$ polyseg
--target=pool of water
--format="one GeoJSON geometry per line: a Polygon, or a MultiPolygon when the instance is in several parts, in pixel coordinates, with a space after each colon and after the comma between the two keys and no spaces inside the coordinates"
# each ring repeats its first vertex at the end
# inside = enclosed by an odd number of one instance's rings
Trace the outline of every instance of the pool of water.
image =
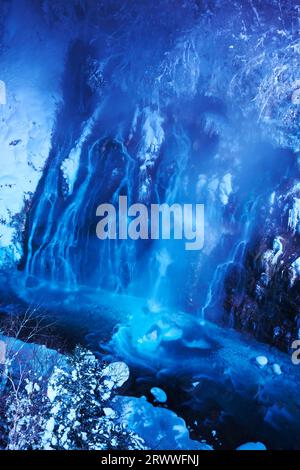
{"type": "Polygon", "coordinates": [[[300,379],[300,368],[293,365],[289,356],[268,345],[257,342],[252,338],[228,328],[221,327],[184,312],[168,309],[151,310],[147,299],[109,293],[101,290],[82,288],[71,292],[53,285],[41,284],[34,288],[22,287],[19,279],[18,289],[19,297],[5,307],[9,310],[21,305],[37,306],[48,319],[55,319],[55,328],[65,336],[69,350],[78,342],[91,349],[102,359],[109,361],[120,359],[130,365],[131,377],[123,391],[127,395],[146,396],[149,401],[157,405],[169,408],[185,419],[192,437],[199,440],[204,439],[215,448],[235,448],[243,442],[258,441],[273,449],[300,447],[300,401],[298,387],[300,379]],[[158,387],[166,393],[168,399],[162,404],[156,403],[151,391],[152,387],[158,387]],[[261,368],[255,359],[259,356],[265,356],[268,360],[267,365],[261,368]],[[275,373],[274,364],[279,364],[282,374],[275,373]]]}

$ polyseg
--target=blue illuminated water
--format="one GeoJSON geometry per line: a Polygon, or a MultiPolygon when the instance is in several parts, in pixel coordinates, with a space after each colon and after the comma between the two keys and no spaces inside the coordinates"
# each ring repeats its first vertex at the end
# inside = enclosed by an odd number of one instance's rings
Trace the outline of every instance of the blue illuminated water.
{"type": "MultiPolygon", "coordinates": [[[[266,133],[254,105],[262,97],[250,94],[255,80],[241,81],[249,72],[245,64],[257,64],[251,54],[269,32],[283,29],[279,16],[270,8],[271,0],[264,7],[258,1],[262,21],[252,3],[234,2],[223,9],[222,2],[215,2],[215,10],[208,2],[184,1],[147,2],[107,2],[99,12],[95,4],[72,16],[72,26],[49,5],[49,33],[60,24],[61,43],[67,44],[61,75],[57,76],[60,91],[51,136],[51,148],[35,192],[30,197],[22,231],[22,255],[17,271],[8,274],[12,295],[20,301],[43,308],[67,333],[70,349],[78,341],[88,346],[104,360],[119,358],[127,362],[133,373],[131,394],[147,394],[152,387],[163,387],[167,392],[167,405],[181,413],[200,437],[210,425],[202,426],[194,420],[207,419],[210,412],[218,417],[215,421],[232,435],[233,442],[225,442],[228,447],[237,443],[237,427],[246,440],[261,439],[280,448],[278,427],[289,425],[296,431],[297,403],[293,379],[298,380],[298,373],[289,371],[289,379],[274,377],[271,370],[261,371],[253,362],[262,351],[289,370],[289,358],[232,331],[235,326],[234,309],[241,304],[246,292],[245,268],[260,222],[261,212],[269,210],[270,196],[295,173],[295,159],[293,150],[266,133]],[[117,205],[120,194],[128,197],[128,204],[205,204],[205,238],[203,251],[185,251],[184,240],[99,240],[96,235],[96,209],[102,202],[117,205]],[[292,399],[285,416],[279,405],[285,387],[291,387],[292,399]],[[264,390],[272,397],[268,410],[264,390]],[[235,301],[225,306],[227,296],[235,301]],[[273,391],[279,379],[280,392],[273,391]]],[[[266,41],[269,53],[273,53],[273,42],[266,41]]],[[[266,67],[260,74],[268,76],[270,68],[266,67]]],[[[291,443],[286,435],[285,447],[291,443]]],[[[263,62],[264,50],[258,58],[263,62]]]]}

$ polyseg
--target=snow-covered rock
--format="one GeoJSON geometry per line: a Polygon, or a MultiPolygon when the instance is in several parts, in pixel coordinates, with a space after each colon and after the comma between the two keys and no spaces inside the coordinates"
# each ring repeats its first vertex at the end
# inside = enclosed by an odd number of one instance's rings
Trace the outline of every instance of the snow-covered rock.
{"type": "Polygon", "coordinates": [[[105,415],[105,416],[113,418],[113,416],[114,418],[116,414],[115,412],[112,408],[106,407],[105,408],[104,406],[103,411],[105,415]]]}
{"type": "Polygon", "coordinates": [[[250,442],[243,444],[236,449],[237,450],[244,450],[249,451],[247,450],[260,451],[267,450],[265,445],[263,443],[257,442],[250,442]]]}
{"type": "Polygon", "coordinates": [[[263,368],[264,367],[268,364],[268,360],[266,356],[257,356],[256,359],[256,363],[257,363],[259,367],[263,368]]]}
{"type": "Polygon", "coordinates": [[[214,450],[209,445],[204,442],[200,442],[190,439],[188,430],[183,419],[179,417],[173,412],[167,409],[159,407],[155,407],[146,401],[145,397],[136,398],[134,397],[116,397],[113,402],[117,409],[121,410],[121,414],[129,429],[136,433],[143,438],[146,444],[150,449],[163,450],[214,450]]]}
{"type": "Polygon", "coordinates": [[[103,371],[103,376],[108,376],[109,380],[117,387],[121,387],[129,378],[129,369],[127,365],[123,362],[114,362],[105,367],[103,371]]]}
{"type": "Polygon", "coordinates": [[[273,364],[272,368],[274,373],[277,375],[281,375],[282,373],[281,368],[279,364],[275,363],[276,364],[273,364]]]}
{"type": "Polygon", "coordinates": [[[154,397],[157,402],[164,403],[167,401],[167,396],[166,394],[161,388],[157,387],[152,387],[150,391],[151,391],[151,393],[154,397]]]}

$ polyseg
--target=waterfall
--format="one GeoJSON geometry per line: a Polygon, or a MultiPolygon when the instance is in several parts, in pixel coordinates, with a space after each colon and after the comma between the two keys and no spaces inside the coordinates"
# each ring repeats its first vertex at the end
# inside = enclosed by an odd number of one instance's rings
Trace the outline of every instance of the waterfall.
{"type": "MultiPolygon", "coordinates": [[[[216,92],[213,77],[208,78],[204,57],[206,53],[200,21],[194,10],[183,20],[178,11],[173,18],[168,35],[155,19],[163,14],[159,8],[154,7],[147,31],[157,33],[156,49],[146,41],[139,21],[130,22],[124,30],[129,11],[122,9],[116,13],[115,20],[122,28],[111,26],[112,31],[86,32],[72,42],[67,53],[62,79],[61,95],[52,132],[51,147],[41,178],[28,208],[23,243],[24,254],[18,268],[24,273],[28,287],[33,288],[43,282],[73,291],[85,286],[143,297],[152,309],[174,307],[196,314],[203,324],[205,318],[220,320],[223,314],[224,287],[233,268],[242,273],[248,244],[254,230],[257,204],[254,200],[264,193],[258,185],[247,195],[247,174],[252,178],[258,168],[264,168],[260,180],[274,171],[268,163],[261,165],[266,156],[258,157],[262,149],[257,150],[253,159],[249,149],[249,133],[245,138],[240,131],[238,120],[230,108],[227,97],[216,92]],[[152,204],[205,204],[205,239],[203,252],[187,253],[181,240],[99,240],[96,235],[96,208],[103,203],[117,204],[119,196],[127,196],[129,205],[140,202],[148,207],[152,204]],[[253,167],[241,169],[246,161],[253,162],[253,167]]],[[[260,138],[257,123],[251,120],[252,132],[260,138]]],[[[147,9],[137,6],[138,14],[144,18],[147,9]]],[[[266,190],[274,190],[273,181],[266,181],[266,190]]],[[[243,291],[242,274],[236,287],[243,291]]],[[[211,61],[218,56],[219,52],[213,49],[211,61]]],[[[224,75],[224,83],[230,79],[224,75]]]]}
{"type": "MultiPolygon", "coordinates": [[[[175,243],[170,242],[170,240],[159,240],[154,247],[154,253],[151,260],[150,268],[155,274],[155,280],[153,284],[153,289],[150,294],[150,298],[148,302],[151,311],[155,311],[171,304],[172,302],[172,282],[168,275],[168,268],[180,258],[180,250],[184,249],[178,245],[178,241],[175,243]]],[[[184,185],[183,176],[186,172],[187,166],[189,160],[191,143],[187,135],[180,129],[174,129],[173,132],[175,139],[176,165],[171,175],[165,194],[165,200],[160,202],[164,202],[171,206],[176,203],[182,202],[184,191],[184,185]]],[[[160,177],[160,173],[158,171],[158,181],[160,177]]],[[[163,172],[163,168],[159,170],[163,172]]]]}
{"type": "MultiPolygon", "coordinates": [[[[159,91],[161,84],[155,79],[147,101],[145,95],[137,93],[133,96],[117,91],[113,82],[102,91],[92,89],[88,78],[90,57],[95,51],[81,42],[75,42],[70,50],[64,76],[63,99],[57,111],[57,116],[52,138],[52,147],[42,176],[32,200],[26,223],[25,234],[24,255],[19,268],[24,271],[28,286],[32,288],[44,282],[72,291],[87,286],[142,296],[150,299],[150,303],[167,304],[176,303],[180,289],[174,287],[173,277],[175,271],[179,283],[181,269],[189,269],[182,241],[167,240],[109,240],[99,241],[96,236],[96,208],[103,203],[110,203],[116,206],[120,195],[127,196],[129,205],[140,201],[149,207],[153,204],[194,203],[203,201],[197,199],[197,179],[193,173],[196,162],[193,153],[193,135],[189,132],[190,116],[185,114],[178,119],[178,108],[186,103],[189,108],[191,98],[176,98],[176,105],[167,102],[162,104],[159,91]],[[112,114],[112,104],[116,108],[112,114]]],[[[205,127],[200,118],[199,135],[210,140],[210,133],[207,137],[205,127]]],[[[206,97],[203,112],[210,106],[215,107],[214,101],[210,104],[206,97]]]]}
{"type": "MultiPolygon", "coordinates": [[[[217,320],[222,319],[223,313],[223,305],[222,305],[224,290],[224,283],[227,277],[230,273],[230,269],[233,267],[243,270],[248,243],[250,242],[257,218],[257,209],[261,196],[257,196],[254,200],[250,198],[250,200],[245,203],[240,220],[240,224],[242,225],[242,229],[232,244],[231,250],[228,250],[227,260],[217,265],[212,279],[209,285],[205,302],[200,311],[200,323],[205,325],[206,311],[215,307],[212,319],[217,320]]],[[[239,281],[237,282],[236,289],[239,290],[243,289],[241,276],[239,276],[239,281]]],[[[229,321],[233,324],[232,312],[231,312],[229,321]]]]}

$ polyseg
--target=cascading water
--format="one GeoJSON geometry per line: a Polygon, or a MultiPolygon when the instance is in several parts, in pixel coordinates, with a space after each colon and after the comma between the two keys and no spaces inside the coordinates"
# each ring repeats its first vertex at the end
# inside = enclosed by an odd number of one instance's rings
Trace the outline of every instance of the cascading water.
{"type": "MultiPolygon", "coordinates": [[[[183,415],[192,429],[202,436],[202,425],[214,427],[244,430],[246,440],[260,435],[278,446],[278,420],[289,414],[281,410],[282,396],[272,382],[279,379],[278,362],[288,371],[289,358],[241,335],[245,332],[289,352],[292,335],[299,335],[299,163],[296,157],[300,147],[297,131],[299,122],[298,13],[290,1],[287,15],[276,0],[230,1],[168,0],[161,2],[131,0],[63,2],[57,0],[32,2],[25,50],[14,33],[25,23],[21,14],[30,10],[24,0],[13,1],[15,22],[5,41],[22,52],[11,59],[8,45],[2,73],[13,62],[13,81],[3,77],[12,105],[3,110],[3,117],[12,119],[9,129],[4,129],[4,147],[15,164],[0,181],[0,261],[6,260],[9,250],[3,254],[2,244],[19,255],[8,275],[14,298],[42,307],[70,338],[70,348],[79,341],[107,360],[123,359],[131,368],[133,395],[148,394],[149,388],[160,386],[167,391],[167,406],[183,415]],[[186,251],[184,239],[135,239],[125,238],[98,240],[96,228],[98,223],[97,208],[104,203],[118,208],[120,196],[126,196],[128,205],[143,203],[149,210],[152,204],[204,204],[204,247],[198,251],[186,251]],[[25,55],[29,65],[14,98],[17,67],[25,55]],[[254,360],[263,354],[274,357],[264,371],[254,360]],[[25,113],[29,135],[17,124],[17,136],[11,130],[25,113]],[[40,36],[46,60],[38,54],[40,36]],[[13,200],[5,212],[6,194],[13,200]],[[18,175],[20,161],[25,186],[18,175]],[[31,89],[39,89],[38,99],[31,89]]],[[[287,421],[296,435],[299,406],[287,421]]],[[[297,395],[296,382],[291,385],[293,398],[297,395]]],[[[240,437],[235,435],[233,445],[237,444],[240,437]]]]}
{"type": "Polygon", "coordinates": [[[219,140],[219,135],[214,132],[215,120],[224,119],[222,104],[202,96],[195,97],[201,117],[196,126],[190,121],[189,113],[194,107],[189,101],[178,99],[176,105],[153,103],[159,93],[156,81],[152,92],[152,104],[140,105],[140,96],[136,96],[136,103],[132,98],[128,113],[122,114],[123,101],[121,104],[121,119],[107,123],[105,119],[116,93],[114,87],[105,89],[101,94],[92,91],[86,78],[87,68],[83,67],[70,91],[70,78],[82,64],[88,64],[93,50],[77,42],[70,50],[65,76],[63,105],[58,113],[56,130],[53,134],[52,147],[45,170],[34,197],[27,221],[25,250],[21,266],[25,273],[28,286],[35,287],[41,280],[73,290],[85,285],[141,295],[147,298],[150,310],[175,305],[187,308],[189,295],[190,285],[182,285],[183,273],[194,270],[200,282],[205,279],[200,301],[192,301],[194,310],[200,311],[200,323],[204,322],[207,311],[209,319],[222,320],[222,288],[231,268],[242,268],[246,250],[256,216],[256,204],[251,199],[244,201],[241,215],[225,215],[232,187],[226,174],[221,182],[214,171],[210,158],[219,140]],[[210,260],[203,253],[195,254],[200,262],[193,267],[194,256],[184,250],[182,242],[166,240],[153,241],[107,240],[100,243],[96,236],[96,207],[102,203],[111,203],[116,206],[120,195],[127,195],[129,205],[136,202],[167,204],[204,202],[207,206],[205,236],[210,240],[212,233],[221,232],[212,243],[225,249],[220,262],[213,254],[210,260]],[[211,173],[211,182],[200,183],[202,176],[194,177],[201,171],[211,173]],[[234,236],[229,236],[224,227],[227,222],[235,232],[234,236]],[[178,106],[184,105],[188,111],[178,118],[178,106]],[[176,279],[179,275],[181,280],[177,287],[176,279]],[[82,99],[75,93],[79,88],[82,99]],[[216,207],[211,211],[213,200],[216,207]],[[45,225],[44,214],[48,214],[45,225]]]}
{"type": "MultiPolygon", "coordinates": [[[[201,310],[201,323],[205,323],[205,312],[210,309],[214,309],[212,316],[213,321],[222,319],[223,311],[222,301],[224,301],[224,295],[223,291],[224,287],[224,282],[230,273],[230,268],[238,269],[240,272],[236,281],[235,290],[242,295],[243,282],[242,273],[247,247],[254,229],[257,215],[257,203],[259,202],[260,196],[259,196],[256,201],[249,201],[245,204],[245,208],[241,217],[241,223],[243,227],[240,235],[234,243],[231,249],[228,253],[228,259],[217,266],[210,284],[209,285],[208,291],[205,303],[201,310]]],[[[230,326],[234,327],[234,321],[232,316],[230,314],[230,326]]]]}
{"type": "MultiPolygon", "coordinates": [[[[119,195],[127,195],[129,205],[135,202],[166,204],[201,202],[197,196],[197,181],[193,177],[189,165],[193,171],[196,164],[187,118],[174,120],[176,111],[166,108],[162,113],[156,105],[135,105],[132,109],[132,120],[127,114],[118,122],[112,122],[110,129],[104,121],[115,92],[109,89],[100,95],[92,94],[87,84],[82,88],[83,75],[78,76],[79,83],[73,84],[73,94],[68,88],[69,78],[79,66],[78,61],[88,62],[90,50],[76,43],[70,51],[69,66],[65,74],[65,92],[64,103],[57,117],[57,131],[53,133],[52,148],[45,170],[34,197],[27,221],[25,251],[21,266],[27,277],[27,285],[32,288],[41,281],[64,286],[65,289],[76,289],[80,286],[91,285],[119,292],[140,293],[142,287],[143,297],[149,296],[151,302],[164,297],[166,303],[176,303],[174,287],[170,281],[176,271],[188,268],[182,242],[154,241],[107,240],[100,243],[96,237],[96,207],[103,202],[117,205],[119,195]],[[77,101],[75,90],[80,87],[85,100],[83,111],[81,101],[77,101]],[[173,270],[172,275],[168,274],[169,265],[173,270]],[[70,109],[75,113],[76,119],[70,113],[70,109]],[[43,220],[47,213],[47,225],[43,220]],[[64,124],[65,132],[60,131],[64,124]]],[[[204,111],[215,106],[206,99],[204,111]]],[[[206,131],[199,126],[197,130],[205,136],[206,131]]],[[[154,97],[158,90],[154,87],[154,97]]]]}

